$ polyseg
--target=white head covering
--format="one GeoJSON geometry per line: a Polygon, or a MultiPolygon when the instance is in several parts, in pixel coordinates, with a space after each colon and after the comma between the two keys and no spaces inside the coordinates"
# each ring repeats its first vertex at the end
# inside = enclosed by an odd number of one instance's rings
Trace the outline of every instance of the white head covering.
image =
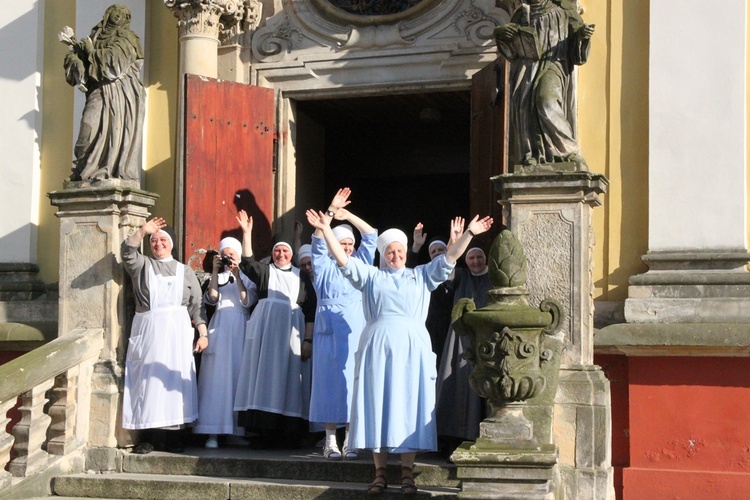
{"type": "Polygon", "coordinates": [[[351,226],[347,224],[342,224],[332,228],[332,230],[334,235],[337,241],[340,241],[347,238],[351,239],[354,243],[355,239],[353,231],[351,226]]]}
{"type": "Polygon", "coordinates": [[[232,248],[240,257],[242,254],[242,247],[240,242],[236,238],[230,237],[226,237],[221,240],[219,244],[219,252],[226,248],[232,248]]]}
{"type": "Polygon", "coordinates": [[[385,263],[384,251],[392,242],[398,242],[402,244],[406,250],[408,247],[408,238],[404,232],[395,228],[391,228],[380,234],[377,239],[377,248],[380,254],[380,269],[384,269],[388,266],[385,263]]]}
{"type": "MultiPolygon", "coordinates": [[[[282,246],[288,247],[293,257],[294,253],[292,247],[288,243],[281,241],[273,245],[272,249],[272,253],[277,247],[282,246]]],[[[273,256],[271,256],[271,261],[273,262],[273,266],[277,268],[278,269],[285,270],[290,269],[292,266],[291,260],[288,265],[282,266],[277,265],[273,260],[273,256]]]]}
{"type": "Polygon", "coordinates": [[[309,244],[303,244],[298,250],[298,262],[300,261],[305,257],[311,257],[312,253],[311,245],[309,244]]]}
{"type": "Polygon", "coordinates": [[[276,243],[275,243],[272,248],[272,251],[279,246],[284,246],[288,248],[293,255],[293,250],[290,244],[289,244],[285,242],[281,241],[276,243]]]}

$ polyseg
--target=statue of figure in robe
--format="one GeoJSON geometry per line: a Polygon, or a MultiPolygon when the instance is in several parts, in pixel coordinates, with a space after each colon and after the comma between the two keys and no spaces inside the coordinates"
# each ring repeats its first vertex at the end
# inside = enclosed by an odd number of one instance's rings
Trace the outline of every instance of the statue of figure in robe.
{"type": "Polygon", "coordinates": [[[140,78],[143,62],[143,54],[139,38],[130,27],[131,13],[127,6],[112,5],[106,9],[102,21],[95,26],[88,37],[76,41],[72,29],[66,26],[59,36],[60,41],[69,45],[70,49],[64,60],[66,82],[86,93],[86,101],[81,120],[79,133],[74,149],[75,160],[70,181],[98,181],[106,179],[121,179],[140,182],[139,159],[141,152],[143,123],[145,111],[145,90],[140,78]]]}
{"type": "Polygon", "coordinates": [[[589,171],[580,150],[577,139],[576,108],[576,88],[573,73],[575,65],[582,65],[587,61],[590,48],[590,40],[594,32],[594,25],[584,23],[577,9],[575,0],[522,0],[520,7],[514,12],[510,23],[497,27],[494,32],[499,52],[510,61],[509,146],[509,165],[521,165],[527,169],[555,170],[555,163],[572,163],[578,171],[589,171]]]}

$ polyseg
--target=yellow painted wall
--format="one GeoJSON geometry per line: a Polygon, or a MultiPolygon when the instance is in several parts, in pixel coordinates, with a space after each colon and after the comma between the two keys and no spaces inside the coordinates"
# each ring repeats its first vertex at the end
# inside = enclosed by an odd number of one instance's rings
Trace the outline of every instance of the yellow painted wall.
{"type": "Polygon", "coordinates": [[[73,154],[73,106],[74,92],[79,92],[65,82],[63,67],[63,61],[68,48],[57,40],[57,33],[65,26],[75,26],[75,0],[57,0],[53,2],[45,2],[44,33],[44,69],[43,74],[41,151],[40,200],[37,260],[40,270],[39,278],[47,283],[58,282],[59,256],[59,221],[55,215],[57,209],[51,205],[46,193],[62,189],[62,181],[71,174],[73,154]]]}
{"type": "Polygon", "coordinates": [[[649,0],[610,0],[598,2],[583,2],[585,22],[597,24],[589,61],[579,69],[579,136],[583,154],[593,172],[604,174],[610,181],[608,193],[602,197],[603,206],[594,210],[594,228],[596,241],[594,278],[596,299],[620,301],[627,297],[628,277],[648,270],[640,258],[648,251],[648,98],[649,0]]]}
{"type": "Polygon", "coordinates": [[[148,100],[146,141],[145,178],[143,189],[160,194],[152,213],[166,219],[171,225],[174,220],[174,204],[175,152],[178,88],[178,46],[179,48],[177,21],[172,12],[161,2],[148,2],[149,35],[146,49],[146,61],[148,65],[148,100]]]}

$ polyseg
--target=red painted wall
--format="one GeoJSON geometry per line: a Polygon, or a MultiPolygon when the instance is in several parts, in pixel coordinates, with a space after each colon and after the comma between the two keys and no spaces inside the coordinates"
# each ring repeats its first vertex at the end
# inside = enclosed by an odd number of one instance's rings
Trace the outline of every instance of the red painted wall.
{"type": "MultiPolygon", "coordinates": [[[[629,455],[630,465],[623,470],[623,499],[750,499],[750,358],[686,357],[629,357],[628,361],[630,450],[629,455]]],[[[613,424],[615,408],[613,393],[613,424]]]]}

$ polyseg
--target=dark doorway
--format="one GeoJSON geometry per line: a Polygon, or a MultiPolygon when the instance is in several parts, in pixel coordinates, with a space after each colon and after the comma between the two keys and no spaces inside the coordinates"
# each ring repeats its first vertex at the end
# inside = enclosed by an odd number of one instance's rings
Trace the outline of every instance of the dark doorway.
{"type": "Polygon", "coordinates": [[[440,235],[447,237],[450,219],[456,216],[469,217],[470,171],[470,91],[456,91],[303,101],[296,102],[297,201],[298,209],[326,204],[339,187],[349,186],[353,191],[351,210],[381,231],[396,226],[405,231],[410,239],[416,222],[422,222],[429,237],[440,235]]]}

